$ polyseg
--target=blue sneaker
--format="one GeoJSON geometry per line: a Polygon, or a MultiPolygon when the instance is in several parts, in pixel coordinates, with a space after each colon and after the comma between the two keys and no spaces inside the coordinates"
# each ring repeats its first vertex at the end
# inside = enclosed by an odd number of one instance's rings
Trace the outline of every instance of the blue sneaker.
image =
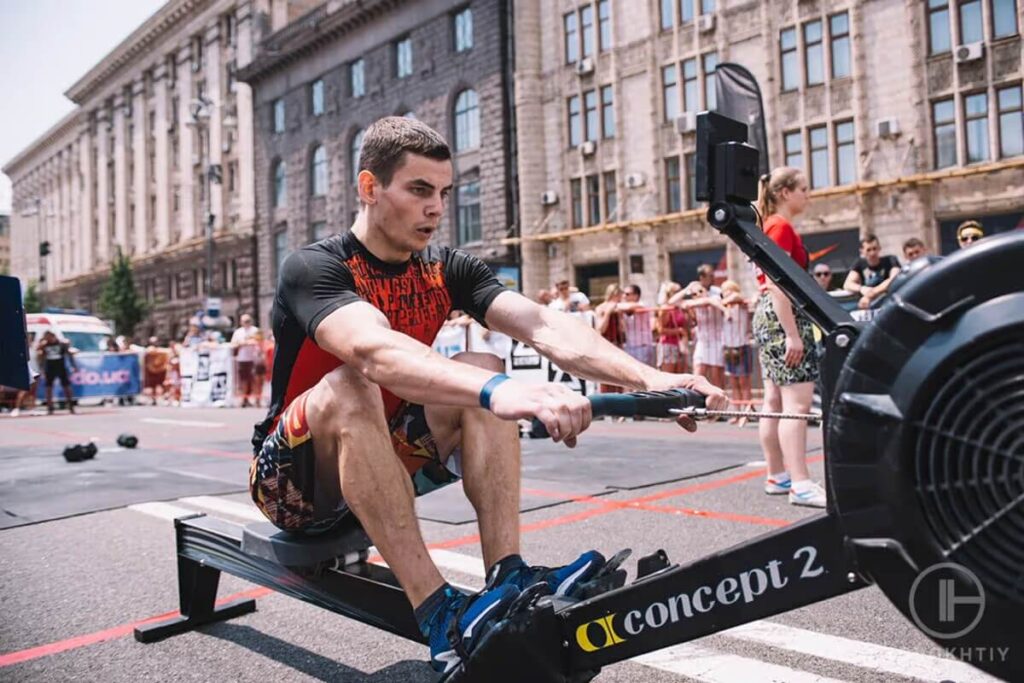
{"type": "Polygon", "coordinates": [[[483,636],[502,618],[519,595],[519,589],[512,585],[503,585],[487,589],[475,595],[467,595],[454,590],[449,594],[446,604],[436,612],[431,621],[428,636],[431,666],[438,672],[447,673],[453,669],[472,652],[483,636]]]}
{"type": "Polygon", "coordinates": [[[521,591],[532,585],[542,581],[548,585],[553,595],[560,597],[577,597],[578,589],[584,584],[592,580],[606,565],[606,561],[602,553],[592,550],[584,553],[572,563],[559,567],[530,566],[524,563],[520,556],[512,555],[501,560],[492,567],[488,577],[488,586],[512,585],[521,591]]]}

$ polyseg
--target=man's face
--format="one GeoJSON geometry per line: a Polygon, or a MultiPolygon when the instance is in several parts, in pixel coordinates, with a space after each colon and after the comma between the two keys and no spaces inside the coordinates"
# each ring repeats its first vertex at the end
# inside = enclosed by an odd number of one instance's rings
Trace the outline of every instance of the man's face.
{"type": "Polygon", "coordinates": [[[253,321],[251,317],[247,315],[241,316],[241,322],[242,326],[247,327],[252,325],[253,321]]]}
{"type": "Polygon", "coordinates": [[[570,284],[566,281],[557,283],[556,287],[557,293],[560,298],[568,298],[570,294],[570,284]]]}
{"type": "Polygon", "coordinates": [[[633,303],[638,302],[640,297],[636,289],[632,288],[627,288],[624,292],[624,297],[626,302],[633,303]]]}
{"type": "Polygon", "coordinates": [[[426,248],[432,236],[439,227],[452,186],[452,163],[448,160],[440,161],[407,152],[387,187],[375,183],[376,202],[370,208],[373,223],[397,251],[416,252],[426,248]]]}
{"type": "Polygon", "coordinates": [[[914,245],[904,249],[904,253],[905,259],[909,262],[913,261],[925,255],[925,250],[923,246],[914,245]]]}
{"type": "Polygon", "coordinates": [[[710,287],[712,283],[713,279],[713,274],[709,272],[703,272],[698,274],[698,280],[702,286],[706,289],[710,287]]]}
{"type": "Polygon", "coordinates": [[[875,241],[862,244],[861,251],[863,256],[867,261],[869,265],[874,266],[878,264],[880,260],[880,242],[875,241]]]}
{"type": "Polygon", "coordinates": [[[827,289],[831,279],[832,274],[830,268],[826,266],[815,267],[814,274],[815,281],[823,288],[827,289]]]}

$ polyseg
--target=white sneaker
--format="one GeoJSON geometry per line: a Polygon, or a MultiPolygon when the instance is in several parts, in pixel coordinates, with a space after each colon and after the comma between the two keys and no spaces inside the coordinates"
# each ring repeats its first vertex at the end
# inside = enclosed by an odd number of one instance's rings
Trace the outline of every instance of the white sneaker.
{"type": "Polygon", "coordinates": [[[791,479],[779,480],[770,477],[765,480],[764,489],[765,493],[769,495],[778,495],[790,493],[792,484],[791,479]]]}
{"type": "Polygon", "coordinates": [[[816,483],[810,481],[810,487],[804,490],[802,493],[798,493],[795,487],[789,492],[789,503],[795,505],[819,508],[826,508],[826,491],[816,483]]]}
{"type": "Polygon", "coordinates": [[[11,417],[18,417],[20,414],[20,408],[14,408],[11,412],[11,417]]]}

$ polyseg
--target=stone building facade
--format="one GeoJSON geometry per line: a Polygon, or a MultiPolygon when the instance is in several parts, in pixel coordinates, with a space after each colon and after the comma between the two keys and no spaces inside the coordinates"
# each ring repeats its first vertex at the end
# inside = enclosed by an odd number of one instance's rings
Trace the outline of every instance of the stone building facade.
{"type": "Polygon", "coordinates": [[[152,312],[135,333],[178,338],[188,318],[204,306],[207,296],[221,297],[224,313],[231,317],[255,305],[254,232],[255,215],[252,106],[249,86],[236,80],[235,73],[252,61],[260,37],[307,10],[311,3],[279,0],[170,0],[65,92],[78,107],[4,167],[13,184],[12,272],[26,281],[38,280],[46,304],[93,308],[117,250],[132,257],[137,287],[151,305],[152,312]],[[39,244],[49,242],[50,255],[39,258],[39,244]]]}
{"type": "Polygon", "coordinates": [[[7,214],[0,214],[0,274],[9,274],[11,265],[10,253],[10,216],[7,214]]]}
{"type": "Polygon", "coordinates": [[[515,224],[515,126],[511,115],[510,18],[507,0],[370,0],[329,2],[266,38],[261,56],[238,76],[253,87],[256,140],[255,160],[257,228],[258,307],[262,324],[267,324],[279,265],[294,248],[349,228],[360,206],[354,182],[362,131],[378,117],[409,114],[442,132],[454,149],[455,185],[437,242],[465,248],[497,266],[513,262],[515,250],[499,244],[515,224]]]}
{"type": "Polygon", "coordinates": [[[641,283],[649,301],[663,279],[690,281],[699,262],[709,262],[750,286],[749,270],[739,252],[708,226],[693,195],[694,113],[714,106],[714,65],[730,61],[745,66],[758,79],[764,98],[771,166],[795,165],[805,169],[813,184],[812,202],[799,227],[813,252],[827,252],[834,271],[844,269],[856,254],[858,234],[878,233],[885,252],[899,254],[903,240],[918,236],[938,254],[953,250],[952,231],[959,220],[977,217],[992,231],[1024,225],[1024,152],[1021,148],[1022,3],[988,0],[963,3],[941,0],[789,0],[769,3],[746,0],[537,0],[516,3],[516,114],[518,123],[521,240],[525,290],[531,293],[565,276],[593,295],[610,282],[641,283]]]}

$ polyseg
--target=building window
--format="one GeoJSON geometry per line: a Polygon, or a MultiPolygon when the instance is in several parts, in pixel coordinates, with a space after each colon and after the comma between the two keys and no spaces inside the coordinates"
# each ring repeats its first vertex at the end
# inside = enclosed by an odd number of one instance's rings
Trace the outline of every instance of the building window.
{"type": "Polygon", "coordinates": [[[1000,157],[1009,157],[1024,154],[1024,118],[1022,118],[1022,85],[1018,85],[998,90],[997,99],[999,121],[1000,151],[1000,157]]]}
{"type": "Polygon", "coordinates": [[[580,9],[580,20],[582,40],[582,57],[592,56],[595,51],[595,33],[593,5],[587,4],[580,9]]]}
{"type": "Polygon", "coordinates": [[[703,63],[705,95],[705,109],[710,110],[715,110],[717,106],[715,70],[717,66],[717,53],[709,53],[704,55],[702,59],[703,63]]]}
{"type": "Polygon", "coordinates": [[[694,0],[679,0],[680,16],[682,25],[692,22],[694,19],[695,14],[694,9],[694,0]]]}
{"type": "Polygon", "coordinates": [[[598,0],[599,31],[599,50],[603,52],[611,49],[612,42],[611,31],[610,0],[598,0]]]}
{"type": "Polygon", "coordinates": [[[956,131],[955,124],[955,109],[953,99],[947,99],[932,103],[932,107],[934,134],[935,156],[935,169],[940,169],[957,165],[956,131]]]}
{"type": "Polygon", "coordinates": [[[696,187],[696,155],[691,153],[684,155],[687,186],[687,207],[691,209],[697,208],[696,187]]]}
{"type": "Polygon", "coordinates": [[[582,143],[582,133],[580,103],[580,97],[578,95],[568,98],[569,145],[574,148],[582,143]]]}
{"type": "Polygon", "coordinates": [[[619,220],[617,213],[617,192],[616,175],[614,171],[603,173],[604,185],[604,197],[605,221],[608,222],[619,220]]]}
{"type": "Polygon", "coordinates": [[[311,112],[313,116],[321,116],[324,112],[324,80],[318,79],[311,84],[311,112]]]}
{"type": "Polygon", "coordinates": [[[964,106],[967,154],[967,163],[989,160],[987,93],[979,93],[964,97],[964,106]]]}
{"type": "MultiPolygon", "coordinates": [[[[674,12],[675,0],[660,0],[661,29],[666,30],[672,28],[674,24],[674,12]]],[[[684,2],[687,0],[681,0],[684,2]]]]}
{"type": "Polygon", "coordinates": [[[697,62],[696,58],[692,58],[683,61],[682,65],[683,83],[683,111],[690,112],[695,112],[700,110],[700,104],[698,98],[698,90],[699,86],[697,70],[697,62]]]}
{"type": "Polygon", "coordinates": [[[847,77],[851,75],[850,52],[849,23],[847,12],[834,15],[830,19],[831,57],[831,74],[834,79],[847,77]]]}
{"type": "Polygon", "coordinates": [[[476,242],[482,240],[481,229],[480,204],[480,181],[474,181],[461,184],[457,187],[456,197],[457,211],[457,241],[459,245],[471,242],[476,242]]]}
{"type": "Polygon", "coordinates": [[[981,0],[970,0],[963,2],[959,5],[960,39],[960,44],[979,42],[984,39],[983,30],[981,0]]]}
{"type": "Polygon", "coordinates": [[[602,223],[601,212],[600,189],[600,178],[597,174],[586,176],[587,209],[588,213],[588,225],[594,225],[602,223]]]}
{"type": "Polygon", "coordinates": [[[466,8],[454,15],[454,46],[455,52],[462,52],[470,50],[473,46],[473,23],[472,12],[470,8],[466,8]]]}
{"type": "Polygon", "coordinates": [[[318,145],[313,152],[311,164],[311,192],[313,196],[323,196],[327,194],[328,186],[328,163],[326,150],[323,145],[318,145]]]}
{"type": "Polygon", "coordinates": [[[582,188],[580,179],[571,179],[570,184],[571,208],[571,228],[577,228],[583,227],[583,209],[582,188]]]}
{"type": "Polygon", "coordinates": [[[397,78],[404,78],[410,76],[413,72],[413,52],[411,38],[405,38],[396,42],[395,47],[396,69],[396,74],[397,78]]]}
{"type": "Polygon", "coordinates": [[[787,133],[784,136],[785,165],[787,166],[803,170],[804,164],[802,148],[802,137],[799,131],[787,133]]]}
{"type": "Polygon", "coordinates": [[[459,152],[478,148],[480,144],[480,127],[478,97],[475,91],[470,88],[461,92],[457,97],[455,107],[455,151],[459,152]]]}
{"type": "Polygon", "coordinates": [[[993,36],[996,39],[1017,34],[1017,15],[1016,0],[993,0],[992,10],[993,36]]]}
{"type": "Polygon", "coordinates": [[[928,0],[929,55],[934,55],[951,51],[951,42],[948,0],[928,0]]]}
{"type": "Polygon", "coordinates": [[[361,58],[349,64],[350,80],[351,96],[355,98],[363,97],[365,94],[365,60],[361,58]]]}
{"type": "Polygon", "coordinates": [[[822,23],[819,19],[803,25],[803,34],[805,49],[805,61],[806,77],[808,86],[824,83],[823,53],[822,42],[822,23]]]}
{"type": "Polygon", "coordinates": [[[584,93],[585,128],[586,140],[597,140],[599,136],[599,129],[597,95],[597,91],[590,90],[584,93]]]}
{"type": "Polygon", "coordinates": [[[666,196],[666,207],[667,213],[675,213],[682,210],[681,182],[680,171],[680,162],[678,156],[670,157],[665,160],[666,196]]]}
{"type": "Polygon", "coordinates": [[[273,102],[273,133],[283,133],[285,130],[285,103],[282,97],[273,102]]]}
{"type": "Polygon", "coordinates": [[[810,158],[810,183],[812,189],[826,187],[830,184],[829,177],[828,143],[827,128],[824,126],[809,128],[810,158]]]}
{"type": "Polygon", "coordinates": [[[273,251],[273,255],[275,271],[275,278],[279,278],[281,273],[284,261],[288,254],[287,235],[287,231],[286,226],[281,226],[274,236],[273,251]]]}
{"type": "Polygon", "coordinates": [[[364,130],[360,129],[353,137],[350,143],[350,165],[352,176],[352,182],[357,183],[360,170],[359,165],[364,130]]]}
{"type": "Polygon", "coordinates": [[[662,68],[663,92],[663,103],[666,121],[673,121],[678,117],[679,112],[677,70],[675,65],[670,65],[662,68]]]}
{"type": "Polygon", "coordinates": [[[564,25],[565,53],[566,63],[573,63],[577,61],[579,57],[578,50],[579,46],[578,41],[578,23],[576,12],[571,12],[564,15],[563,21],[564,25]]]}
{"type": "Polygon", "coordinates": [[[311,224],[311,233],[313,242],[319,241],[328,237],[330,233],[329,232],[326,221],[317,221],[311,224]]]}
{"type": "Polygon", "coordinates": [[[783,91],[796,90],[799,86],[799,73],[796,34],[796,29],[792,27],[781,31],[780,36],[781,64],[781,82],[783,91]]]}
{"type": "Polygon", "coordinates": [[[854,125],[852,121],[848,121],[835,124],[836,164],[836,174],[837,184],[843,185],[852,183],[856,181],[856,160],[854,134],[854,125]]]}
{"type": "Polygon", "coordinates": [[[610,84],[601,88],[602,115],[603,135],[604,138],[614,138],[616,131],[613,96],[613,88],[610,84]]]}
{"type": "Polygon", "coordinates": [[[286,206],[287,188],[286,167],[284,161],[278,161],[274,168],[274,180],[273,207],[278,208],[286,206]]]}
{"type": "Polygon", "coordinates": [[[701,10],[702,14],[710,14],[714,13],[715,9],[715,0],[701,0],[701,10]]]}

